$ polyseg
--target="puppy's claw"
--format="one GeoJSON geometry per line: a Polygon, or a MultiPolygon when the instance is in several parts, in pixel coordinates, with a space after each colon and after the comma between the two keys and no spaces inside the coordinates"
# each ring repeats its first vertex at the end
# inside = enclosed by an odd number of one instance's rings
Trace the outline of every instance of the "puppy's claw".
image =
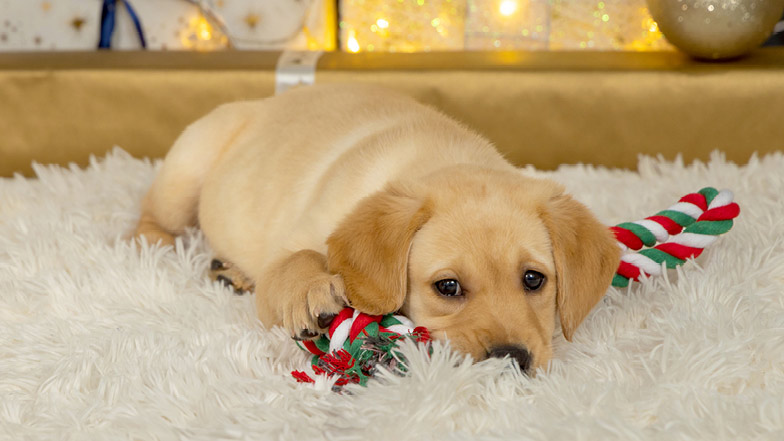
{"type": "Polygon", "coordinates": [[[306,329],[302,329],[304,330],[301,330],[298,336],[291,337],[295,340],[301,341],[306,340],[310,340],[320,335],[318,334],[320,333],[306,329]]]}
{"type": "Polygon", "coordinates": [[[223,262],[217,259],[213,259],[211,262],[210,269],[213,271],[218,271],[226,268],[223,262]]]}
{"type": "Polygon", "coordinates": [[[222,275],[218,275],[216,278],[217,281],[221,283],[226,287],[233,287],[233,282],[228,278],[222,275]]]}
{"type": "Polygon", "coordinates": [[[320,328],[325,328],[329,327],[334,320],[337,315],[338,314],[319,314],[318,317],[318,324],[320,328]]]}

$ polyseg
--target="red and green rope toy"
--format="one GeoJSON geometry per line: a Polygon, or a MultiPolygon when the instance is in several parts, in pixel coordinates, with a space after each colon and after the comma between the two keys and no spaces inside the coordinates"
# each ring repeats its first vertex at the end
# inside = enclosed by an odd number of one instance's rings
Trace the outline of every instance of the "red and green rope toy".
{"type": "Polygon", "coordinates": [[[627,287],[630,280],[638,280],[643,276],[657,276],[663,273],[662,266],[672,269],[685,263],[687,259],[697,257],[722,234],[730,230],[733,225],[733,219],[739,215],[740,210],[738,204],[733,202],[733,193],[728,190],[718,191],[714,188],[706,187],[696,193],[689,194],[681,198],[677,203],[655,215],[633,222],[622,223],[610,228],[624,251],[619,267],[612,281],[614,287],[627,287]],[[652,248],[643,249],[643,246],[652,248]]]}
{"type": "MultiPolygon", "coordinates": [[[[351,308],[344,308],[332,322],[326,335],[320,336],[317,340],[301,342],[301,348],[313,354],[311,362],[313,371],[316,375],[325,374],[338,377],[334,387],[338,392],[345,384],[356,383],[364,386],[373,375],[380,364],[395,372],[405,372],[406,368],[401,354],[396,351],[398,342],[402,338],[410,338],[421,343],[429,342],[430,338],[428,330],[423,327],[416,327],[407,317],[391,314],[382,316],[365,314],[351,308]]],[[[315,382],[312,378],[302,371],[292,371],[292,375],[300,382],[315,382]]]]}
{"type": "MultiPolygon", "coordinates": [[[[654,215],[638,221],[621,223],[610,228],[624,252],[611,285],[617,287],[625,287],[644,276],[657,276],[663,274],[663,267],[672,268],[683,264],[690,258],[697,258],[706,247],[715,242],[718,236],[729,231],[740,211],[738,204],[733,202],[733,193],[728,190],[717,191],[713,188],[708,187],[682,197],[677,203],[654,215]]],[[[371,316],[349,308],[344,308],[331,324],[327,334],[314,341],[297,342],[301,348],[313,354],[311,362],[313,371],[316,375],[338,376],[334,389],[339,392],[346,384],[353,383],[365,385],[380,365],[400,373],[406,372],[405,361],[400,353],[396,351],[398,342],[405,337],[420,342],[427,342],[431,339],[428,330],[423,327],[417,327],[407,318],[399,315],[371,316]]],[[[292,376],[301,382],[314,382],[313,378],[301,371],[293,371],[292,376]]]]}

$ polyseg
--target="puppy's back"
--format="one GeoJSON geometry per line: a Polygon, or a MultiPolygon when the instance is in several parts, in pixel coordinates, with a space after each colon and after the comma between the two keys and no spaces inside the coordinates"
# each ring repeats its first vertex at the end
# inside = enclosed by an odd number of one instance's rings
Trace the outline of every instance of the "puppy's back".
{"type": "Polygon", "coordinates": [[[253,103],[238,105],[238,118],[248,118],[243,127],[209,171],[200,193],[199,222],[206,235],[218,253],[231,258],[240,268],[259,265],[258,256],[274,259],[275,250],[305,248],[325,252],[324,240],[360,199],[379,190],[390,181],[417,177],[455,163],[468,163],[493,167],[510,167],[487,141],[444,115],[406,96],[378,87],[362,85],[327,85],[295,89],[278,96],[253,103]]]}

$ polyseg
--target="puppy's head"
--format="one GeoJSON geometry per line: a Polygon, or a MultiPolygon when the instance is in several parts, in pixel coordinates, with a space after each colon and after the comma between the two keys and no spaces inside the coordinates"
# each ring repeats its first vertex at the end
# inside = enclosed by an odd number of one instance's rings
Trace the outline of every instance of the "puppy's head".
{"type": "Polygon", "coordinates": [[[352,306],[366,313],[383,314],[401,310],[418,325],[428,327],[435,338],[448,338],[455,348],[480,360],[490,356],[511,356],[526,370],[545,365],[551,357],[551,343],[557,312],[565,339],[570,340],[576,329],[604,293],[618,264],[619,250],[607,227],[599,223],[586,207],[564,194],[560,186],[550,181],[527,178],[515,173],[464,166],[442,170],[418,183],[392,186],[361,201],[328,239],[328,265],[330,271],[342,274],[352,306]]]}

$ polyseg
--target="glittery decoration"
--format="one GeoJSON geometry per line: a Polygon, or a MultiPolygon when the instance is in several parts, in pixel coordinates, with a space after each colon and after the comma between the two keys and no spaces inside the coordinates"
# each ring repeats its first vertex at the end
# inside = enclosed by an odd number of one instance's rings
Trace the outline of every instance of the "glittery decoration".
{"type": "Polygon", "coordinates": [[[255,29],[260,19],[259,15],[254,13],[250,13],[245,16],[243,20],[248,27],[252,29],[255,29]]]}
{"type": "Polygon", "coordinates": [[[73,27],[76,31],[80,31],[86,22],[86,19],[82,17],[76,16],[78,17],[74,17],[70,22],[72,28],[73,27]]]}
{"type": "Polygon", "coordinates": [[[526,50],[547,49],[550,29],[550,5],[548,0],[469,0],[469,11],[466,22],[465,35],[465,50],[510,50],[519,49],[526,50]]]}
{"type": "Polygon", "coordinates": [[[659,24],[664,34],[671,43],[683,51],[698,58],[715,59],[722,59],[740,56],[763,43],[772,32],[784,9],[784,0],[648,0],[651,12],[659,24]]]}
{"type": "Polygon", "coordinates": [[[656,22],[651,18],[644,0],[553,0],[550,39],[550,49],[557,50],[630,50],[637,51],[671,49],[669,45],[663,37],[656,22]]]}
{"type": "Polygon", "coordinates": [[[366,51],[381,51],[404,52],[438,50],[491,50],[495,49],[550,50],[631,50],[635,51],[672,49],[660,32],[657,23],[651,18],[644,0],[342,0],[340,4],[340,32],[341,48],[349,52],[366,51]]]}
{"type": "Polygon", "coordinates": [[[180,36],[182,44],[185,48],[200,51],[211,51],[226,48],[228,41],[226,35],[222,33],[220,29],[215,28],[209,20],[203,15],[199,15],[191,19],[186,29],[182,32],[180,36]]]}
{"type": "MultiPolygon", "coordinates": [[[[337,0],[130,0],[145,32],[149,50],[169,49],[174,50],[192,49],[203,50],[224,49],[232,42],[235,49],[274,50],[334,50],[337,42],[337,0]],[[194,21],[199,15],[206,17],[210,24],[194,21]],[[215,36],[214,41],[206,41],[203,36],[215,36]]],[[[0,29],[6,36],[0,42],[0,51],[81,50],[94,50],[98,39],[100,24],[101,0],[0,0],[0,29]],[[18,28],[18,32],[11,30],[11,26],[18,28]]],[[[118,0],[115,33],[112,38],[112,47],[119,50],[139,48],[135,29],[123,3],[118,0]]]]}
{"type": "Polygon", "coordinates": [[[340,2],[340,19],[339,27],[341,48],[349,52],[372,51],[405,52],[447,50],[458,50],[464,47],[464,35],[466,8],[466,0],[345,0],[340,2]]]}

